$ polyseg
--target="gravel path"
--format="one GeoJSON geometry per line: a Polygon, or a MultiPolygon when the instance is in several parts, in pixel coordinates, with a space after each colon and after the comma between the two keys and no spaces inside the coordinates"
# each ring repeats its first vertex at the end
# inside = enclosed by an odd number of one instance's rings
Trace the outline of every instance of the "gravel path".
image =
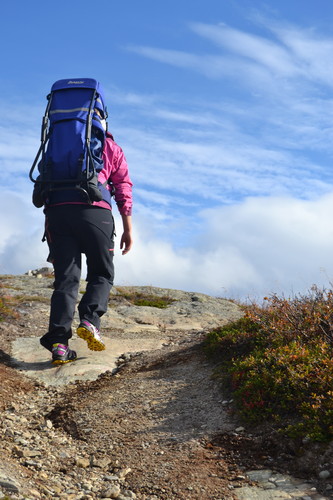
{"type": "Polygon", "coordinates": [[[2,437],[0,444],[0,493],[10,492],[12,498],[25,499],[63,498],[77,500],[107,498],[151,500],[211,499],[218,500],[246,500],[284,498],[324,499],[330,496],[321,496],[304,477],[297,481],[284,472],[280,475],[273,471],[271,455],[235,419],[231,412],[232,402],[225,398],[218,383],[211,377],[213,368],[204,356],[201,344],[208,329],[238,318],[242,313],[235,303],[199,294],[143,287],[129,287],[111,297],[109,311],[102,325],[108,348],[102,361],[85,349],[83,341],[75,338],[74,342],[82,360],[59,368],[50,367],[48,360],[38,346],[38,337],[44,333],[47,325],[49,299],[52,292],[52,279],[47,277],[23,276],[8,276],[1,279],[2,294],[17,296],[19,316],[6,323],[0,323],[1,352],[0,425],[2,437]],[[123,296],[125,291],[173,297],[175,301],[166,309],[134,306],[123,296]]]}

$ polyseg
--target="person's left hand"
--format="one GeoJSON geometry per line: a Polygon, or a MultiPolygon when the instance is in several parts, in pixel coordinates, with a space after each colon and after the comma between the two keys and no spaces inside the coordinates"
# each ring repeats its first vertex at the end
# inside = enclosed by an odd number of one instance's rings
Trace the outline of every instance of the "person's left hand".
{"type": "Polygon", "coordinates": [[[130,231],[124,231],[121,238],[120,244],[120,248],[122,251],[122,255],[123,255],[127,254],[130,250],[133,244],[132,235],[130,231]]]}

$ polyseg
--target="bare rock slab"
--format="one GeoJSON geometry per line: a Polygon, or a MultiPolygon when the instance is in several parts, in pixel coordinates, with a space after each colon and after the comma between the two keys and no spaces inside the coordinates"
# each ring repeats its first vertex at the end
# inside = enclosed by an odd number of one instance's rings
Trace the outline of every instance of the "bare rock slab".
{"type": "Polygon", "coordinates": [[[76,351],[78,356],[76,361],[56,366],[52,365],[50,353],[39,344],[39,339],[35,337],[32,338],[19,338],[12,343],[12,355],[13,361],[17,368],[23,372],[27,376],[37,380],[46,385],[60,386],[77,381],[88,380],[96,380],[99,375],[108,371],[113,371],[117,366],[117,361],[120,356],[125,353],[131,353],[157,349],[161,349],[164,339],[150,339],[146,338],[126,339],[104,339],[106,347],[105,351],[90,351],[85,342],[77,337],[73,337],[70,342],[70,347],[76,351]]]}
{"type": "Polygon", "coordinates": [[[156,307],[138,306],[126,301],[114,303],[103,318],[103,329],[112,328],[125,333],[131,332],[136,335],[140,332],[149,332],[153,334],[160,331],[171,332],[176,331],[180,332],[199,331],[216,328],[238,319],[244,315],[241,309],[236,303],[226,299],[206,295],[201,293],[185,292],[185,291],[145,286],[128,286],[113,290],[115,299],[125,293],[131,295],[140,294],[169,299],[173,301],[165,308],[161,309],[156,307]]]}

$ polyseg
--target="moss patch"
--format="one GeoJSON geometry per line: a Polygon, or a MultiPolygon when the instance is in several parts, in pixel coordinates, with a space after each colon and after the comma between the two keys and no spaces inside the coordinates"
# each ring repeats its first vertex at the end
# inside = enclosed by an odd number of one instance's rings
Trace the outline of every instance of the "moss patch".
{"type": "Polygon", "coordinates": [[[167,307],[176,300],[168,296],[159,296],[151,294],[140,292],[129,292],[117,287],[118,294],[116,295],[120,296],[128,301],[132,304],[138,306],[154,307],[162,309],[167,307]]]}

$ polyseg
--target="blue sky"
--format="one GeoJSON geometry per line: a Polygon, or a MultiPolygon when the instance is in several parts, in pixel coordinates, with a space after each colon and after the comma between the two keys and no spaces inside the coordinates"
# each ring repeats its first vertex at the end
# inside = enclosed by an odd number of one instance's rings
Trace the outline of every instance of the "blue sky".
{"type": "Polygon", "coordinates": [[[333,56],[333,6],[330,0],[304,1],[205,0],[157,2],[152,0],[116,2],[112,0],[102,0],[95,4],[85,0],[31,1],[14,1],[2,6],[0,102],[0,162],[2,174],[0,208],[0,273],[20,273],[46,265],[47,247],[41,243],[43,213],[31,205],[32,186],[27,175],[39,145],[41,119],[46,103],[45,97],[54,81],[63,78],[91,77],[100,80],[105,89],[109,113],[109,127],[126,154],[134,184],[134,249],[126,256],[116,253],[116,284],[164,286],[235,298],[259,298],[270,293],[289,294],[307,291],[312,284],[329,286],[333,276],[333,230],[332,226],[333,190],[332,160],[333,152],[333,56]]]}

